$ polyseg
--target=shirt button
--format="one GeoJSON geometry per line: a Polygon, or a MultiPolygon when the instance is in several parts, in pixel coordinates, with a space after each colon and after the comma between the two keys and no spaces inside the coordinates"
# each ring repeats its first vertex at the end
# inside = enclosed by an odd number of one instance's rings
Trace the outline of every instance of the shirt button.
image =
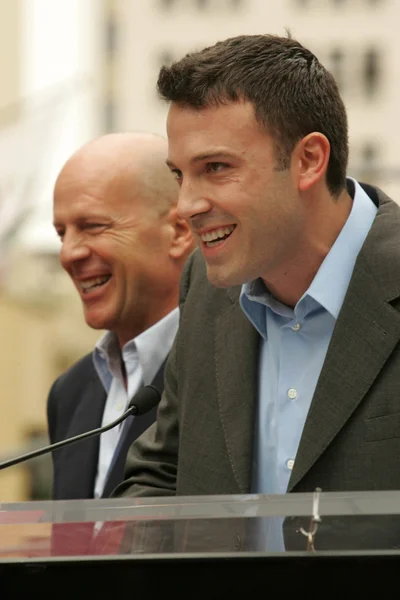
{"type": "Polygon", "coordinates": [[[290,470],[292,470],[294,466],[295,461],[293,460],[295,459],[288,459],[286,463],[287,468],[290,470]]]}
{"type": "Polygon", "coordinates": [[[122,411],[123,409],[123,404],[120,402],[118,402],[116,406],[117,411],[122,411]]]}
{"type": "Polygon", "coordinates": [[[296,389],[292,388],[290,388],[287,393],[288,397],[293,400],[297,398],[297,393],[296,389]]]}
{"type": "Polygon", "coordinates": [[[290,328],[294,331],[299,331],[301,327],[301,324],[299,323],[297,323],[290,328]]]}

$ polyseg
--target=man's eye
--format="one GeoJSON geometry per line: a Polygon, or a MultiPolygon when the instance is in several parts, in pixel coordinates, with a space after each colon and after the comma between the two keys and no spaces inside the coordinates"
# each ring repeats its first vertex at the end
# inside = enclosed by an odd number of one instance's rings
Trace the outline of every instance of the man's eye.
{"type": "Polygon", "coordinates": [[[88,223],[85,225],[86,229],[91,229],[104,228],[105,226],[105,224],[99,223],[88,223]]]}
{"type": "Polygon", "coordinates": [[[65,233],[63,230],[56,230],[56,233],[59,239],[62,241],[65,233]]]}
{"type": "Polygon", "coordinates": [[[171,169],[171,172],[174,176],[177,181],[181,181],[182,179],[182,172],[180,170],[176,169],[171,169]]]}
{"type": "Polygon", "coordinates": [[[210,163],[207,163],[206,168],[207,171],[213,173],[218,173],[228,167],[229,166],[225,163],[219,162],[214,162],[210,163]]]}

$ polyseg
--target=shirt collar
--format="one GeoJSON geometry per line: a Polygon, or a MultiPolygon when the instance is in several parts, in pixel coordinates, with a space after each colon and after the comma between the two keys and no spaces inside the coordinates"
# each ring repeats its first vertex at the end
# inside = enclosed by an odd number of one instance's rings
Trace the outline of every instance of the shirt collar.
{"type": "Polygon", "coordinates": [[[176,308],[162,319],[143,332],[133,340],[126,343],[122,350],[123,357],[128,362],[131,354],[137,352],[142,370],[143,381],[144,385],[150,385],[157,372],[166,358],[171,348],[178,328],[179,316],[179,309],[176,308]]]}
{"type": "Polygon", "coordinates": [[[300,318],[311,312],[316,307],[321,306],[337,319],[348,287],[357,257],[375,217],[377,208],[356,180],[349,178],[353,182],[355,191],[352,208],[348,218],[339,235],[320,267],[310,286],[293,309],[284,305],[278,301],[269,293],[261,279],[256,280],[243,284],[240,297],[240,303],[245,313],[261,335],[265,335],[265,306],[280,316],[290,319],[294,317],[300,318]]]}
{"type": "Polygon", "coordinates": [[[332,247],[321,265],[306,294],[314,299],[330,313],[337,320],[350,281],[356,260],[376,215],[377,208],[357,181],[353,180],[355,191],[353,203],[349,217],[332,247]]]}
{"type": "MultiPolygon", "coordinates": [[[[152,326],[124,345],[121,352],[129,372],[129,364],[138,359],[142,370],[142,377],[144,385],[150,384],[169,353],[178,328],[179,316],[179,308],[176,308],[152,326]]],[[[109,391],[112,379],[112,374],[110,368],[111,361],[120,360],[120,352],[117,337],[113,332],[107,331],[97,342],[93,352],[93,360],[95,368],[106,390],[109,391]]]]}

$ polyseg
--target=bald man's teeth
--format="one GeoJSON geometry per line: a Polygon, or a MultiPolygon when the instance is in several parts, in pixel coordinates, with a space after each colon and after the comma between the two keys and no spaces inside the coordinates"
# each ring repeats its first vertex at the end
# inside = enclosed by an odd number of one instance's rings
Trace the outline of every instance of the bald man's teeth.
{"type": "Polygon", "coordinates": [[[92,290],[95,288],[105,284],[107,282],[108,282],[111,277],[111,275],[107,275],[105,276],[97,277],[85,280],[85,281],[80,282],[80,286],[83,292],[87,292],[92,290]]]}
{"type": "Polygon", "coordinates": [[[223,241],[228,237],[229,237],[235,228],[233,224],[232,226],[228,226],[222,227],[216,229],[205,233],[200,236],[202,241],[204,242],[207,247],[212,247],[217,245],[223,241]]]}

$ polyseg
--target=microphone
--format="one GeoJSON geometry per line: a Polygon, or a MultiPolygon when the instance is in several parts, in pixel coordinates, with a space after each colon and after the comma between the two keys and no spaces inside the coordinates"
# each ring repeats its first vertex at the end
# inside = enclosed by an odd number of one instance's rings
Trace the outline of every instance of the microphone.
{"type": "Polygon", "coordinates": [[[39,456],[70,444],[107,431],[119,424],[130,415],[139,416],[145,414],[157,405],[161,398],[161,392],[153,385],[142,386],[129,403],[128,409],[117,419],[107,425],[75,436],[55,443],[8,460],[0,462],[0,470],[17,464],[29,459],[39,456]]]}

